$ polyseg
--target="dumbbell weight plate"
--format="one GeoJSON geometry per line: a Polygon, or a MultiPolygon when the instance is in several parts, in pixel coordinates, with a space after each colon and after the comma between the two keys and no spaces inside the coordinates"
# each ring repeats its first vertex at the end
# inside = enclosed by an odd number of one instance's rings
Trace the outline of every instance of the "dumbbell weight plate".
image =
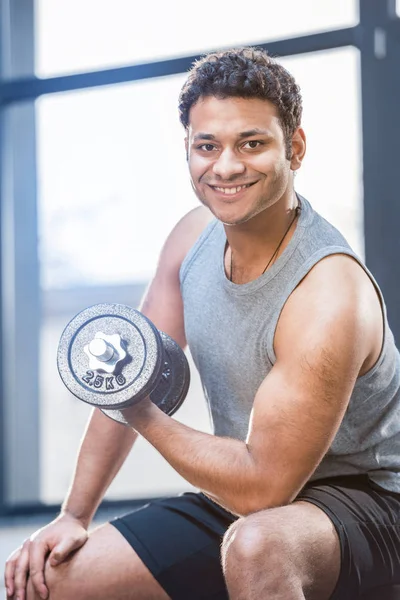
{"type": "Polygon", "coordinates": [[[164,365],[162,375],[155,389],[150,395],[151,400],[162,410],[167,414],[171,416],[177,411],[183,402],[187,394],[190,383],[190,368],[186,356],[178,344],[173,339],[163,332],[159,331],[163,342],[164,352],[164,365]]]}
{"type": "Polygon", "coordinates": [[[120,408],[139,401],[153,389],[159,375],[164,359],[163,343],[160,334],[154,325],[143,315],[131,307],[119,304],[97,304],[82,311],[68,323],[60,339],[57,356],[57,364],[60,375],[67,388],[81,400],[98,407],[109,409],[120,408]],[[87,355],[84,349],[95,337],[98,331],[108,335],[119,334],[127,354],[119,369],[113,374],[97,372],[90,369],[87,355]]]}
{"type": "MultiPolygon", "coordinates": [[[[183,351],[175,341],[163,332],[159,331],[161,336],[164,348],[164,364],[161,376],[154,390],[150,395],[151,400],[165,413],[171,416],[177,411],[183,402],[187,394],[190,383],[190,368],[186,357],[183,351]]],[[[111,418],[125,425],[129,425],[123,414],[123,410],[111,410],[101,408],[102,412],[111,418]]]]}

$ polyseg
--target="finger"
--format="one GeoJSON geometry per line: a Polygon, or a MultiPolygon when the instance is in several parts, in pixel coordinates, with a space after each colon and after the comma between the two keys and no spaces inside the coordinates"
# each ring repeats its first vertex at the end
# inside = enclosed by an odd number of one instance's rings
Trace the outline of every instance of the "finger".
{"type": "Polygon", "coordinates": [[[7,596],[12,597],[14,593],[15,588],[14,583],[15,572],[17,560],[18,560],[21,552],[21,548],[20,548],[12,554],[9,558],[6,563],[4,575],[4,582],[7,594],[7,596]]]}
{"type": "Polygon", "coordinates": [[[49,560],[51,566],[56,566],[62,562],[74,551],[78,549],[86,542],[87,538],[87,532],[84,532],[84,534],[78,537],[74,538],[68,538],[60,542],[53,550],[50,555],[49,560]]]}
{"type": "Polygon", "coordinates": [[[15,600],[24,600],[27,580],[27,576],[29,567],[29,549],[30,543],[28,539],[24,543],[18,560],[16,564],[14,580],[15,586],[14,592],[15,600]]]}
{"type": "Polygon", "coordinates": [[[48,545],[44,542],[39,540],[34,540],[31,544],[29,566],[30,578],[34,588],[41,598],[46,599],[48,596],[48,589],[45,583],[44,570],[46,557],[49,551],[48,545]]]}

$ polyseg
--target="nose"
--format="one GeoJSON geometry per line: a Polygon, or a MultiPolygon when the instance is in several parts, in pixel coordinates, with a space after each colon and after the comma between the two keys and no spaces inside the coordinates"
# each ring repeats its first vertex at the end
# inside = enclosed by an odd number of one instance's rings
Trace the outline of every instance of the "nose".
{"type": "Polygon", "coordinates": [[[219,176],[223,180],[228,180],[235,175],[241,174],[245,172],[245,167],[243,163],[236,154],[235,152],[228,148],[224,149],[218,157],[213,166],[213,170],[214,174],[219,176]]]}

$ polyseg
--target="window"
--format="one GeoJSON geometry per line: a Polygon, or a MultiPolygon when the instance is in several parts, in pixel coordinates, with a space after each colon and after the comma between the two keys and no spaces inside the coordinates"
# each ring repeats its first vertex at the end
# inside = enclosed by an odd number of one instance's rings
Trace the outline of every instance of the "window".
{"type": "MultiPolygon", "coordinates": [[[[135,306],[156,264],[158,254],[168,232],[183,214],[198,204],[190,186],[183,145],[184,132],[178,120],[177,99],[185,75],[46,97],[37,102],[39,191],[39,209],[43,319],[41,328],[40,387],[42,419],[42,498],[48,502],[58,502],[64,497],[71,475],[80,438],[90,409],[67,393],[56,370],[56,351],[62,329],[79,310],[102,301],[121,302],[135,306]],[[61,454],[65,457],[61,466],[57,457],[61,454]]],[[[320,213],[340,229],[359,254],[363,254],[359,87],[359,58],[357,49],[346,48],[281,60],[301,84],[304,100],[304,126],[308,141],[307,157],[296,181],[296,187],[320,213]]],[[[141,440],[127,461],[110,490],[108,498],[157,496],[190,488],[153,449],[141,440]]],[[[189,397],[176,416],[188,424],[209,431],[208,417],[195,367],[191,364],[193,382],[189,397]]]]}
{"type": "MultiPolygon", "coordinates": [[[[41,330],[40,375],[42,500],[49,503],[61,501],[68,487],[80,439],[91,408],[74,398],[63,385],[57,371],[56,355],[59,338],[67,322],[84,307],[104,301],[124,303],[136,307],[156,264],[158,255],[168,233],[181,216],[197,205],[187,174],[184,146],[184,131],[178,120],[177,97],[185,76],[178,76],[120,86],[43,97],[37,103],[39,188],[38,193],[43,318],[41,330]]],[[[148,443],[141,439],[111,488],[108,497],[150,497],[191,488],[148,443]]],[[[192,383],[189,397],[176,416],[199,429],[209,430],[208,412],[201,397],[200,385],[192,363],[192,383]]]]}
{"type": "Polygon", "coordinates": [[[287,0],[283,2],[268,0],[253,0],[250,8],[244,11],[242,0],[203,0],[201,7],[179,0],[135,3],[130,0],[68,0],[36,0],[36,74],[41,77],[113,67],[176,56],[189,55],[230,46],[261,43],[270,40],[351,26],[358,22],[358,0],[287,0]]]}

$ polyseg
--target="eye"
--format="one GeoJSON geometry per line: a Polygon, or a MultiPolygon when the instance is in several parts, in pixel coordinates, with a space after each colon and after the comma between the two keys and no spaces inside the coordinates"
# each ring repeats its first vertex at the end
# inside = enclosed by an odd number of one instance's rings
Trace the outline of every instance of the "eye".
{"type": "Polygon", "coordinates": [[[209,143],[204,143],[206,144],[199,145],[197,148],[206,152],[211,152],[215,147],[214,145],[209,143]]]}
{"type": "Polygon", "coordinates": [[[256,140],[250,140],[244,144],[244,147],[248,145],[251,148],[249,149],[254,149],[258,147],[263,144],[263,142],[256,140]]]}

